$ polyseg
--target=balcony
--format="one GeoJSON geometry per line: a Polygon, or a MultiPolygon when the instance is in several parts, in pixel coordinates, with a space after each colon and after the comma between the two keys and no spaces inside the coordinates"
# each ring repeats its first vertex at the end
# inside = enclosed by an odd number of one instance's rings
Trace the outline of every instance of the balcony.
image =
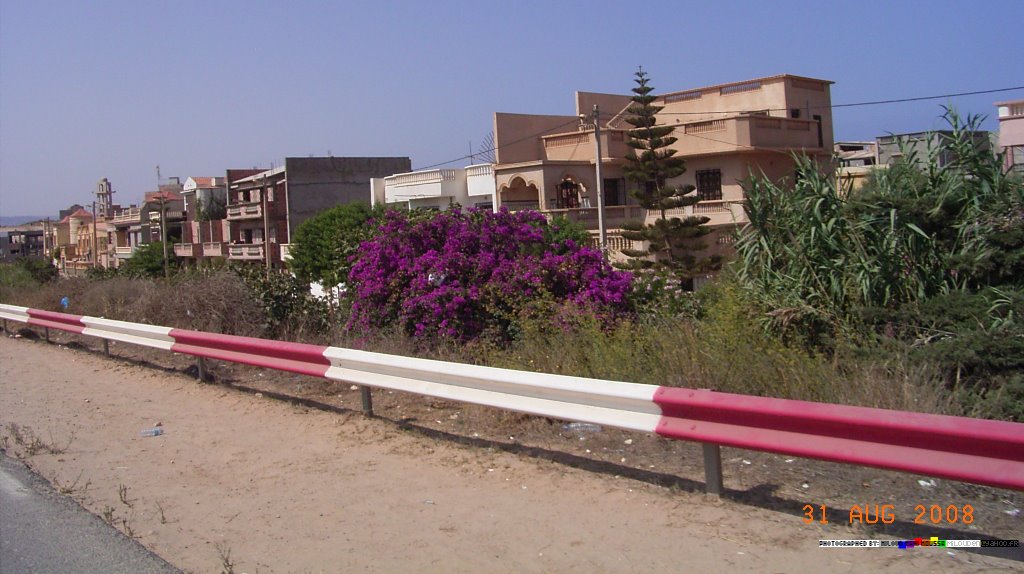
{"type": "Polygon", "coordinates": [[[227,206],[227,220],[236,220],[257,219],[262,217],[262,207],[260,203],[246,203],[227,206]]]}
{"type": "Polygon", "coordinates": [[[224,257],[227,253],[226,244],[219,242],[204,242],[202,245],[202,253],[204,257],[224,257]]]}
{"type": "Polygon", "coordinates": [[[115,249],[115,255],[120,259],[126,259],[131,257],[133,253],[136,248],[135,246],[116,246],[115,249]]]}
{"type": "Polygon", "coordinates": [[[174,247],[174,255],[177,257],[193,257],[194,247],[192,243],[175,243],[173,247],[174,247]]]}
{"type": "Polygon", "coordinates": [[[264,246],[261,244],[233,244],[228,246],[228,258],[235,260],[264,260],[264,246]]]}
{"type": "Polygon", "coordinates": [[[785,150],[819,150],[817,121],[763,116],[741,116],[682,124],[677,127],[673,135],[679,139],[674,147],[680,157],[723,153],[731,153],[748,149],[785,150]]]}
{"type": "MultiPolygon", "coordinates": [[[[643,221],[647,211],[639,206],[632,205],[628,206],[606,206],[604,212],[605,229],[613,229],[621,227],[626,221],[643,221]]],[[[543,212],[550,217],[564,217],[570,220],[581,224],[588,230],[598,230],[598,208],[591,207],[589,208],[549,209],[543,212]]]]}
{"type": "Polygon", "coordinates": [[[130,208],[121,210],[113,215],[110,221],[116,225],[120,224],[124,225],[131,224],[138,224],[141,220],[141,208],[130,208]]]}
{"type": "MultiPolygon", "coordinates": [[[[708,226],[717,226],[737,224],[747,222],[746,214],[744,210],[742,201],[724,200],[701,201],[697,205],[667,210],[666,214],[667,218],[684,218],[692,216],[709,217],[708,226]]],[[[657,210],[647,210],[645,222],[649,224],[661,217],[661,212],[657,210]]]]}
{"type": "Polygon", "coordinates": [[[495,195],[496,185],[495,176],[493,165],[489,164],[482,164],[465,167],[465,171],[467,183],[467,194],[472,197],[481,196],[488,196],[492,197],[495,195]]]}
{"type": "Polygon", "coordinates": [[[465,189],[465,180],[460,170],[454,169],[436,169],[400,174],[384,178],[386,202],[394,202],[428,198],[455,197],[465,189]]]}
{"type": "MultiPolygon", "coordinates": [[[[172,221],[185,219],[185,212],[182,210],[165,210],[164,215],[165,220],[172,221]]],[[[149,220],[152,222],[159,222],[161,217],[159,209],[149,211],[149,220]]]]}
{"type": "MultiPolygon", "coordinates": [[[[596,151],[594,141],[594,131],[590,130],[542,137],[545,159],[552,161],[594,161],[596,151]]],[[[620,158],[626,155],[628,148],[625,143],[625,131],[619,130],[604,130],[601,134],[602,154],[605,159],[612,158],[620,158]]]]}

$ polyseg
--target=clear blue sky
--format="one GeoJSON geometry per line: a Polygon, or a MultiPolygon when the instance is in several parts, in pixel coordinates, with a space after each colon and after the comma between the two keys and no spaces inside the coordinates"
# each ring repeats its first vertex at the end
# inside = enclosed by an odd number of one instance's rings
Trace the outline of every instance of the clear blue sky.
{"type": "MultiPolygon", "coordinates": [[[[136,202],[156,184],[156,165],[164,176],[221,175],[228,167],[268,166],[288,155],[394,155],[411,157],[415,168],[463,156],[491,130],[492,112],[571,114],[574,90],[629,93],[633,73],[642,63],[660,92],[784,73],[831,79],[833,104],[1024,86],[1024,1],[770,2],[759,1],[669,2],[450,1],[106,2],[0,0],[0,215],[51,214],[73,202],[90,203],[96,180],[110,178],[121,204],[136,202]]],[[[878,135],[940,128],[941,101],[835,109],[836,139],[870,139],[878,135]]],[[[958,98],[960,111],[995,116],[994,101],[1024,97],[1022,91],[958,98]]]]}

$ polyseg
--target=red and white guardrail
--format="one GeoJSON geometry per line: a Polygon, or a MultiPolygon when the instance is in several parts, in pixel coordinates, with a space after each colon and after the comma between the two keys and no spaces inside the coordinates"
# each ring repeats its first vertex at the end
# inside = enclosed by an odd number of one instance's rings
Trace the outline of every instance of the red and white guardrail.
{"type": "Polygon", "coordinates": [[[202,357],[315,376],[370,387],[384,388],[556,418],[586,422],[703,443],[709,492],[721,491],[720,445],[915,473],[1024,491],[1024,424],[724,393],[714,391],[666,387],[476,366],[339,348],[209,333],[67,314],[0,304],[0,319],[9,320],[202,357]]]}

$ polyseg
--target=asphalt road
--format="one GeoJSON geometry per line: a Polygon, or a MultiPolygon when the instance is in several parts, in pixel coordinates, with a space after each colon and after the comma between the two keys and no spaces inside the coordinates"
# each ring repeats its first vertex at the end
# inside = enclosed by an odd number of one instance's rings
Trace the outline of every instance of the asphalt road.
{"type": "Polygon", "coordinates": [[[124,573],[180,573],[180,571],[84,509],[73,500],[54,491],[46,481],[33,473],[21,463],[0,452],[0,574],[45,573],[117,574],[124,573]]]}

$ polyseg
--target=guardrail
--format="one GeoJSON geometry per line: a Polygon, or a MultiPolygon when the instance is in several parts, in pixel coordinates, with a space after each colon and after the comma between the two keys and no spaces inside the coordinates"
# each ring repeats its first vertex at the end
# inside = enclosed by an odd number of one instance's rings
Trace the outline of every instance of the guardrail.
{"type": "Polygon", "coordinates": [[[1024,424],[751,396],[493,368],[314,345],[217,334],[74,315],[0,304],[0,319],[22,322],[48,330],[52,328],[111,340],[157,348],[200,357],[200,378],[204,358],[240,363],[363,385],[365,410],[371,409],[368,387],[378,387],[562,419],[581,421],[703,443],[707,491],[718,495],[722,489],[720,445],[907,472],[1024,491],[1024,424]]]}

